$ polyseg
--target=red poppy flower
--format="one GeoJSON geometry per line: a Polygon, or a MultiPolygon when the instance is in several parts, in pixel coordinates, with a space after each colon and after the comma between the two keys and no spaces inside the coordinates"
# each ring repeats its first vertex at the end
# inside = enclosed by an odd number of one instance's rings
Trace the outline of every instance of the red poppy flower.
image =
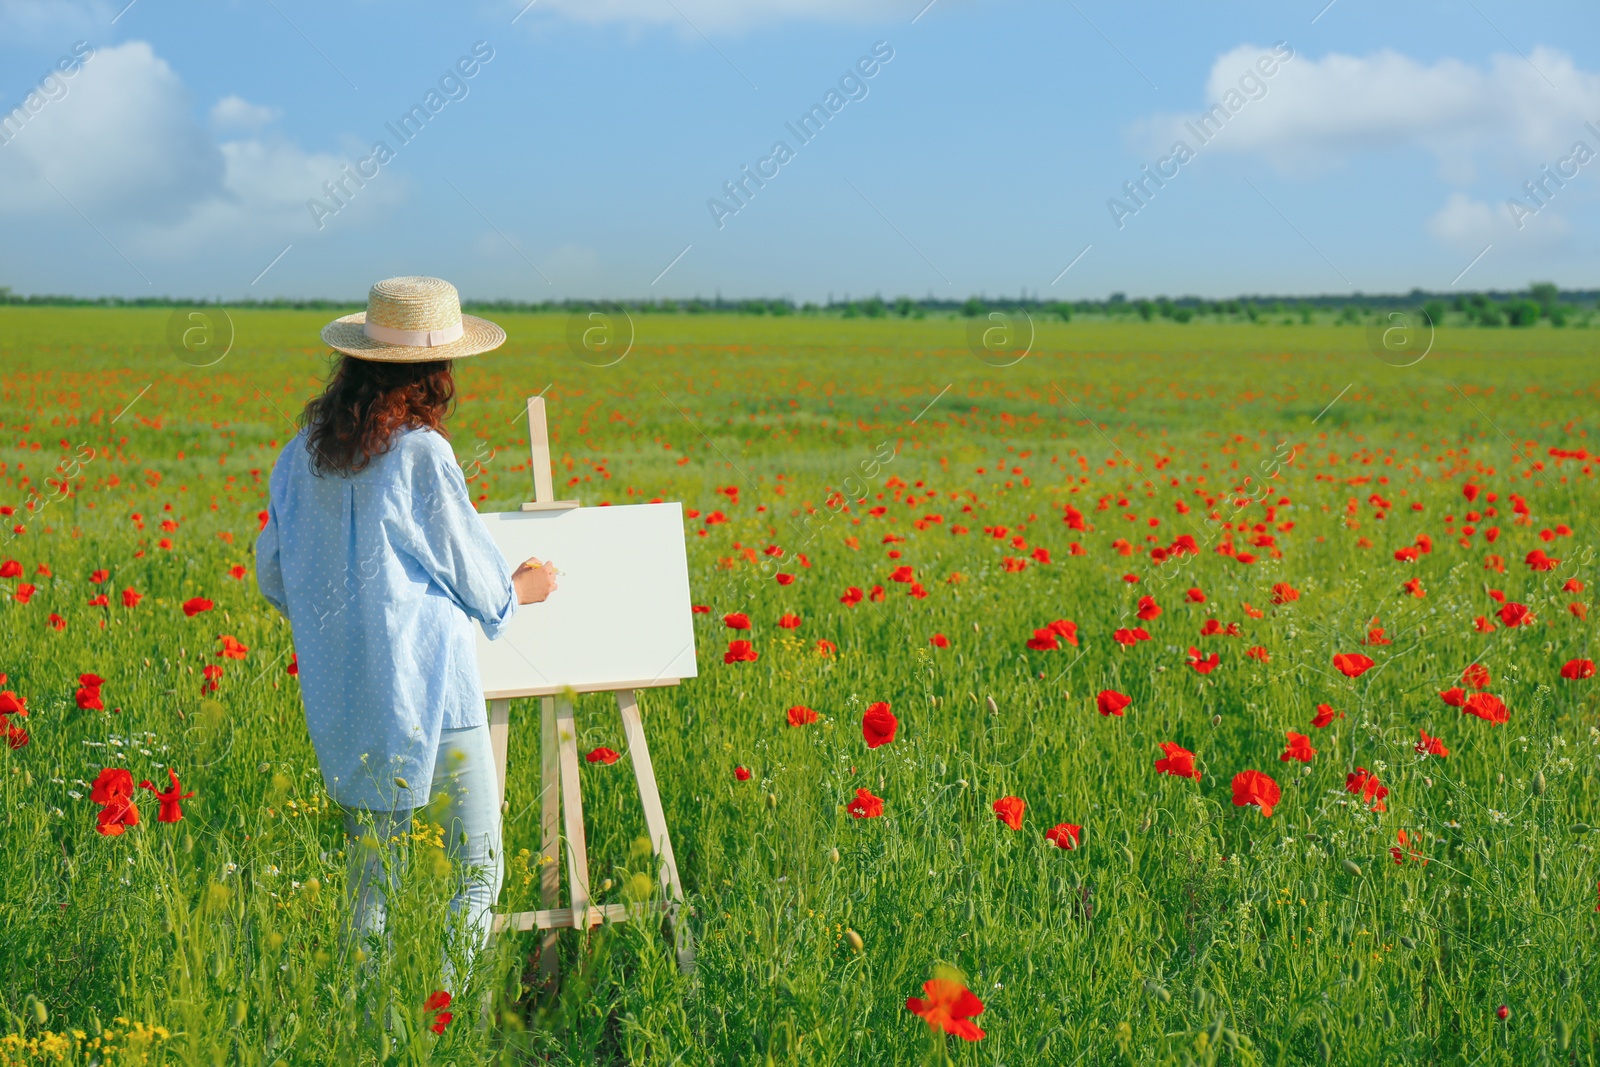
{"type": "Polygon", "coordinates": [[[818,713],[804,705],[797,705],[789,708],[786,713],[788,724],[792,727],[798,727],[811,724],[817,721],[818,713]]]}
{"type": "Polygon", "coordinates": [[[586,754],[585,758],[587,762],[609,765],[614,764],[620,758],[620,754],[610,748],[602,746],[597,747],[586,754]]]}
{"type": "Polygon", "coordinates": [[[1494,626],[1485,616],[1479,615],[1474,620],[1474,626],[1476,631],[1480,633],[1490,633],[1494,631],[1494,626]]]}
{"type": "Polygon", "coordinates": [[[1020,798],[1013,796],[1006,796],[995,801],[992,806],[994,812],[999,821],[1014,831],[1020,830],[1025,808],[1025,802],[1020,798]]]}
{"type": "Polygon", "coordinates": [[[1571,659],[1560,668],[1560,675],[1563,679],[1572,680],[1586,679],[1595,676],[1596,668],[1594,661],[1589,659],[1571,659]]]}
{"type": "Polygon", "coordinates": [[[1421,740],[1414,745],[1415,751],[1421,755],[1433,755],[1443,757],[1449,756],[1449,751],[1440,738],[1431,736],[1424,730],[1419,730],[1421,740]]]}
{"type": "Polygon", "coordinates": [[[67,625],[66,620],[56,613],[51,613],[47,620],[48,624],[57,631],[64,631],[67,625]]]}
{"type": "Polygon", "coordinates": [[[1440,698],[1449,706],[1460,708],[1466,706],[1468,695],[1465,690],[1460,687],[1453,687],[1440,693],[1440,698]]]}
{"type": "Polygon", "coordinates": [[[1385,630],[1381,627],[1371,627],[1366,638],[1362,643],[1369,646],[1379,646],[1392,644],[1393,642],[1385,636],[1385,630]]]}
{"type": "Polygon", "coordinates": [[[1583,582],[1575,578],[1571,578],[1562,586],[1562,591],[1574,593],[1582,592],[1585,587],[1583,582]]]}
{"type": "Polygon", "coordinates": [[[209,664],[202,668],[202,675],[204,679],[201,692],[215,692],[219,687],[219,682],[225,671],[221,665],[209,664]]]}
{"type": "Polygon", "coordinates": [[[700,605],[696,604],[691,606],[691,614],[711,614],[711,607],[708,605],[700,605]]]}
{"type": "Polygon", "coordinates": [[[779,572],[774,576],[777,583],[781,586],[787,586],[793,583],[796,579],[795,575],[784,572],[779,572]]]}
{"type": "Polygon", "coordinates": [[[1134,628],[1122,628],[1115,631],[1112,638],[1125,647],[1130,647],[1140,641],[1151,640],[1150,634],[1141,627],[1134,628]]]}
{"type": "Polygon", "coordinates": [[[854,799],[847,804],[847,811],[854,818],[860,819],[880,817],[883,813],[884,807],[883,799],[875,796],[868,790],[864,788],[858,788],[854,799]]]}
{"type": "Polygon", "coordinates": [[[819,639],[816,643],[815,649],[818,655],[825,656],[833,655],[837,650],[836,644],[826,639],[819,639]]]}
{"type": "Polygon", "coordinates": [[[1476,690],[1482,690],[1487,688],[1491,681],[1490,673],[1487,668],[1479,664],[1474,663],[1464,670],[1461,677],[1462,683],[1476,690]]]}
{"type": "Polygon", "coordinates": [[[797,629],[802,625],[802,621],[799,616],[791,613],[786,613],[779,618],[778,627],[792,630],[797,629]]]}
{"type": "Polygon", "coordinates": [[[131,588],[127,588],[122,591],[121,596],[122,605],[126,608],[134,608],[144,596],[131,588]]]}
{"type": "Polygon", "coordinates": [[[1197,588],[1190,588],[1186,593],[1187,600],[1192,603],[1203,603],[1206,599],[1205,595],[1201,589],[1197,588]]]}
{"type": "Polygon", "coordinates": [[[133,784],[130,772],[122,768],[103,768],[92,785],[90,799],[94,803],[103,805],[109,803],[113,797],[120,795],[125,797],[132,796],[133,784]]]}
{"type": "Polygon", "coordinates": [[[1166,755],[1156,758],[1155,766],[1156,772],[1199,781],[1202,773],[1194,767],[1195,754],[1174,742],[1161,742],[1160,747],[1166,755]]]}
{"type": "Polygon", "coordinates": [[[888,702],[873,702],[865,711],[862,722],[863,735],[868,748],[872,749],[894,742],[899,720],[892,712],[888,702]]]}
{"type": "Polygon", "coordinates": [[[109,598],[103,593],[95,596],[87,601],[87,606],[96,607],[109,607],[109,598]]]}
{"type": "Polygon", "coordinates": [[[863,598],[863,592],[859,587],[850,586],[839,599],[841,603],[852,607],[859,603],[863,598]]]}
{"type": "Polygon", "coordinates": [[[754,662],[759,658],[759,654],[748,640],[731,640],[724,656],[725,663],[729,664],[737,662],[754,662]]]}
{"type": "Polygon", "coordinates": [[[194,597],[184,602],[181,607],[185,615],[191,618],[198,614],[212,610],[215,604],[210,600],[202,597],[194,597]]]}
{"type": "Polygon", "coordinates": [[[1052,561],[1048,549],[1041,547],[1036,547],[1032,553],[1032,558],[1037,562],[1041,564],[1050,564],[1052,561]]]}
{"type": "Polygon", "coordinates": [[[149,780],[140,781],[140,787],[149,790],[154,793],[160,804],[158,823],[175,823],[184,818],[180,801],[194,797],[195,792],[183,793],[176,771],[168,767],[170,786],[166,791],[158,790],[149,780]]]}
{"type": "Polygon", "coordinates": [[[751,629],[751,624],[748,616],[744,613],[730,613],[723,616],[723,620],[727,628],[737,630],[747,630],[751,629]]]}
{"type": "Polygon", "coordinates": [[[1097,708],[1103,716],[1117,715],[1122,717],[1124,709],[1131,705],[1131,697],[1116,691],[1107,689],[1100,692],[1097,697],[1097,708]]]}
{"type": "Polygon", "coordinates": [[[1369,773],[1362,767],[1358,767],[1355,771],[1347,774],[1346,788],[1348,792],[1359,795],[1363,801],[1370,802],[1371,811],[1385,811],[1384,799],[1390,791],[1381,784],[1376,776],[1369,773]]]}
{"type": "Polygon", "coordinates": [[[1162,613],[1162,609],[1157,604],[1153,596],[1145,595],[1140,598],[1137,608],[1137,617],[1142,621],[1152,621],[1162,613]]]}
{"type": "Polygon", "coordinates": [[[228,570],[229,576],[236,580],[242,580],[245,576],[247,572],[245,566],[236,564],[228,570]]]}
{"type": "Polygon", "coordinates": [[[1002,567],[1004,572],[1009,573],[1018,573],[1025,570],[1028,565],[1028,561],[1020,557],[1008,557],[1002,558],[1002,567]]]}
{"type": "Polygon", "coordinates": [[[1081,826],[1068,823],[1061,823],[1048,830],[1045,835],[1047,842],[1054,844],[1062,850],[1072,850],[1078,847],[1081,830],[1081,826]]]}
{"type": "Polygon", "coordinates": [[[27,715],[26,699],[17,695],[13,690],[0,691],[0,717],[11,714],[27,715]]]}
{"type": "Polygon", "coordinates": [[[1504,702],[1498,697],[1485,692],[1477,692],[1468,697],[1462,708],[1464,714],[1473,715],[1493,724],[1505,724],[1508,720],[1508,709],[1504,702]]]}
{"type": "Polygon", "coordinates": [[[1503,625],[1509,628],[1533,623],[1535,619],[1530,609],[1524,604],[1513,602],[1508,602],[1497,612],[1503,625]]]}
{"type": "Polygon", "coordinates": [[[1270,816],[1281,795],[1280,787],[1270,776],[1255,770],[1247,770],[1238,773],[1232,780],[1233,802],[1235,806],[1257,805],[1265,818],[1270,816]]]}
{"type": "Polygon", "coordinates": [[[432,1017],[427,1022],[428,1028],[436,1034],[442,1034],[446,1027],[453,1020],[453,1013],[444,1010],[451,1002],[452,998],[449,992],[440,990],[433,993],[426,999],[424,1006],[425,1015],[432,1017]]]}
{"type": "Polygon", "coordinates": [[[1280,605],[1300,599],[1300,593],[1289,584],[1280,582],[1273,585],[1272,592],[1272,604],[1280,605]]]}
{"type": "Polygon", "coordinates": [[[1542,572],[1552,570],[1561,563],[1560,559],[1549,557],[1543,549],[1534,549],[1527,554],[1524,561],[1532,570],[1542,572]]]}
{"type": "Polygon", "coordinates": [[[1270,653],[1262,646],[1255,646],[1247,650],[1246,655],[1263,663],[1270,662],[1270,653]]]}
{"type": "Polygon", "coordinates": [[[1187,662],[1196,672],[1202,675],[1208,674],[1220,664],[1220,656],[1214,652],[1208,658],[1202,657],[1197,648],[1191,646],[1188,651],[1187,662]]]}
{"type": "Polygon", "coordinates": [[[23,572],[22,566],[18,560],[8,560],[0,564],[0,578],[11,578],[20,577],[23,572]]]}
{"type": "Polygon", "coordinates": [[[1027,648],[1037,651],[1058,650],[1060,646],[1056,633],[1048,627],[1034,630],[1032,637],[1026,643],[1027,648]]]}
{"type": "Polygon", "coordinates": [[[16,587],[12,595],[12,599],[19,604],[27,605],[36,591],[36,587],[30,583],[19,583],[16,587]]]}
{"type": "Polygon", "coordinates": [[[99,686],[81,686],[76,690],[75,699],[77,707],[81,710],[104,710],[99,686]]]}
{"type": "Polygon", "coordinates": [[[1363,654],[1340,653],[1333,656],[1333,666],[1347,677],[1357,678],[1375,665],[1375,661],[1363,654]]]}
{"type": "Polygon", "coordinates": [[[913,568],[907,565],[902,565],[895,568],[889,575],[889,580],[902,583],[909,583],[914,580],[914,573],[913,568]]]}
{"type": "Polygon", "coordinates": [[[226,658],[238,660],[244,660],[249,649],[231,635],[219,635],[218,639],[222,646],[216,654],[219,658],[226,658]]]}
{"type": "Polygon", "coordinates": [[[1307,763],[1311,762],[1317,751],[1312,747],[1308,736],[1292,731],[1287,731],[1287,749],[1280,755],[1279,760],[1285,762],[1293,760],[1307,763]]]}
{"type": "Polygon", "coordinates": [[[286,669],[286,673],[291,676],[297,676],[299,673],[297,658],[297,653],[292,653],[290,661],[286,669]]]}
{"type": "Polygon", "coordinates": [[[1063,640],[1075,646],[1079,644],[1077,633],[1077,623],[1063,619],[1058,619],[1049,623],[1047,627],[1063,640]]]}
{"type": "Polygon", "coordinates": [[[940,648],[949,648],[949,641],[947,637],[941,633],[936,633],[929,639],[929,643],[935,647],[940,648]]]}
{"type": "Polygon", "coordinates": [[[924,983],[923,990],[927,999],[912,997],[905,1002],[908,1009],[924,1019],[932,1030],[945,1032],[969,1041],[977,1041],[985,1036],[985,1032],[969,1020],[984,1011],[984,1005],[961,981],[951,978],[936,978],[924,983]]]}
{"type": "Polygon", "coordinates": [[[881,602],[886,598],[886,593],[883,587],[875,584],[868,593],[868,599],[874,602],[881,602]]]}
{"type": "Polygon", "coordinates": [[[1344,717],[1343,712],[1337,712],[1329,705],[1324,703],[1316,705],[1316,714],[1310,724],[1315,728],[1325,728],[1332,722],[1335,717],[1344,717]]]}
{"type": "Polygon", "coordinates": [[[110,575],[108,570],[102,569],[97,569],[91,573],[90,578],[91,582],[97,584],[102,583],[108,579],[110,575]]]}
{"type": "Polygon", "coordinates": [[[743,782],[747,781],[751,778],[751,774],[750,770],[741,765],[734,768],[734,776],[737,781],[743,782]]]}
{"type": "Polygon", "coordinates": [[[98,833],[105,836],[121,836],[127,827],[137,825],[139,820],[139,812],[128,794],[117,794],[110,797],[98,814],[96,828],[98,833]]]}

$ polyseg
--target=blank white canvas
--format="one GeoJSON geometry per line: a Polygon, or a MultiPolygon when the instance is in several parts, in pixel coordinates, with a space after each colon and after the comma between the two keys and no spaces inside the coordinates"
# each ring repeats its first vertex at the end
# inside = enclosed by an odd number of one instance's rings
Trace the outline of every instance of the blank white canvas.
{"type": "Polygon", "coordinates": [[[479,664],[486,698],[555,694],[569,688],[581,692],[664,685],[697,674],[691,605],[681,504],[664,503],[562,510],[481,514],[480,518],[511,568],[532,556],[552,562],[560,572],[556,591],[542,604],[520,605],[503,635],[492,642],[477,632],[479,664]]]}

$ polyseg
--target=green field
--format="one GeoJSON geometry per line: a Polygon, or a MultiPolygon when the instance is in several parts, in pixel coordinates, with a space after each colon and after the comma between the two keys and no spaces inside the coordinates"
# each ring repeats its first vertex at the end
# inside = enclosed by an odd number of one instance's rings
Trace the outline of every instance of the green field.
{"type": "MultiPolygon", "coordinates": [[[[685,507],[701,676],[641,698],[698,944],[696,973],[679,975],[668,942],[646,921],[562,935],[562,988],[539,990],[530,935],[503,936],[442,1035],[425,1029],[450,866],[425,838],[390,914],[395,948],[364,981],[337,950],[345,908],[342,828],[324,793],[288,664],[291,631],[255,590],[252,545],[273,459],[326,370],[317,313],[235,311],[236,343],[215,366],[188,366],[167,347],[167,311],[4,308],[0,321],[0,557],[22,573],[0,579],[0,687],[27,701],[26,746],[0,749],[0,1064],[864,1064],[1461,1064],[1600,1064],[1600,713],[1596,678],[1563,679],[1563,664],[1593,657],[1598,495],[1591,460],[1600,377],[1591,330],[1447,328],[1419,364],[1387,366],[1358,326],[1044,322],[1028,357],[998,368],[973,356],[963,320],[646,316],[621,363],[575,357],[563,316],[502,316],[511,342],[462,366],[452,440],[483,511],[511,509],[532,495],[521,398],[548,388],[558,489],[591,505],[680,499],[685,507]],[[121,836],[100,836],[87,785],[104,766],[163,782],[169,765],[196,794],[170,825],[140,790],[141,822],[121,836]],[[981,1041],[945,1040],[905,1007],[940,967],[956,967],[983,1004],[981,1041]],[[1500,725],[1441,700],[1474,663],[1509,711],[1500,725]],[[1243,770],[1265,771],[1282,789],[1273,813],[1235,804],[1230,782],[1243,770]],[[869,750],[861,716],[881,700],[899,717],[896,740],[869,750]],[[1194,751],[1200,780],[1157,773],[1163,741],[1194,751]],[[1028,647],[1056,619],[1076,622],[1078,646],[1028,647]],[[884,800],[882,817],[855,819],[845,808],[861,788],[884,800]],[[103,677],[102,710],[77,706],[81,673],[103,677]],[[1027,804],[1019,831],[1002,824],[991,805],[1009,795],[1027,804]],[[1312,761],[1280,761],[1290,730],[1310,737],[1312,761]],[[1333,656],[1361,653],[1377,664],[1354,679],[1334,669],[1333,656]],[[1387,796],[1346,788],[1357,767],[1382,780],[1387,796]],[[1062,822],[1083,827],[1072,851],[1045,839],[1062,822]],[[1096,712],[1104,689],[1132,698],[1121,716],[1096,712]],[[750,639],[759,660],[724,663],[733,638],[750,639]],[[1419,730],[1443,739],[1449,756],[1418,754],[1419,730]],[[221,634],[249,648],[244,660],[218,658],[221,634]],[[1534,620],[1508,628],[1499,610],[1524,603],[1534,620]],[[178,605],[200,595],[216,608],[189,619],[178,605]],[[1190,667],[1190,647],[1221,662],[1205,675],[1190,667]],[[205,665],[223,666],[215,693],[201,694],[205,665]],[[1199,551],[1153,560],[1187,534],[1199,551]],[[1138,626],[1151,636],[1125,648],[1112,634],[1138,626]],[[789,726],[794,705],[816,710],[814,724],[789,726]],[[1317,704],[1344,714],[1317,729],[1317,704]]],[[[625,760],[583,767],[592,880],[602,902],[623,902],[652,869],[614,701],[579,699],[580,750],[607,744],[625,760]]],[[[538,892],[537,703],[513,704],[505,907],[530,908],[538,892]]]]}

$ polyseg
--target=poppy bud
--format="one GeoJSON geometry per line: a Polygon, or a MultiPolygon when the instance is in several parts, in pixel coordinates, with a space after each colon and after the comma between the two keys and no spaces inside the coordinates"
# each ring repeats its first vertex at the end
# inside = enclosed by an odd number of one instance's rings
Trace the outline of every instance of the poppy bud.
{"type": "Polygon", "coordinates": [[[778,799],[775,793],[768,793],[766,797],[766,806],[770,809],[775,809],[778,803],[778,799]]]}
{"type": "Polygon", "coordinates": [[[1131,868],[1136,865],[1136,858],[1132,850],[1125,846],[1122,849],[1123,856],[1131,868]]]}
{"type": "Polygon", "coordinates": [[[1315,832],[1308,832],[1303,835],[1306,840],[1314,842],[1319,842],[1322,840],[1322,836],[1315,832]]]}
{"type": "Polygon", "coordinates": [[[248,1016],[248,1005],[245,1000],[241,999],[236,1001],[233,1014],[233,1022],[236,1027],[242,1025],[248,1016]]]}
{"type": "Polygon", "coordinates": [[[1358,864],[1351,860],[1347,859],[1342,861],[1343,868],[1351,875],[1359,877],[1362,873],[1361,868],[1358,864]]]}
{"type": "Polygon", "coordinates": [[[601,884],[599,888],[602,893],[607,892],[615,885],[613,879],[607,878],[601,884]]]}
{"type": "Polygon", "coordinates": [[[1195,1011],[1203,1011],[1208,1000],[1208,996],[1206,991],[1202,986],[1196,985],[1192,991],[1192,1002],[1195,1011]]]}
{"type": "Polygon", "coordinates": [[[847,928],[845,932],[845,939],[851,948],[855,953],[860,954],[864,951],[864,941],[858,933],[852,929],[847,928]]]}
{"type": "Polygon", "coordinates": [[[1590,833],[1590,828],[1587,824],[1581,823],[1574,823],[1569,828],[1569,832],[1580,835],[1590,833]]]}
{"type": "Polygon", "coordinates": [[[258,774],[265,774],[270,768],[270,763],[264,762],[257,767],[258,774]]]}
{"type": "Polygon", "coordinates": [[[1391,1007],[1386,1006],[1384,1010],[1384,1024],[1386,1028],[1392,1028],[1396,1025],[1397,1019],[1391,1007]]]}
{"type": "Polygon", "coordinates": [[[1401,946],[1409,950],[1416,948],[1416,942],[1411,937],[1402,935],[1399,939],[1401,946]]]}
{"type": "Polygon", "coordinates": [[[1571,1041],[1571,1029],[1565,1020],[1557,1020],[1554,1026],[1554,1035],[1559,1048],[1564,1051],[1569,1049],[1571,1041]]]}
{"type": "Polygon", "coordinates": [[[1503,1021],[1509,1017],[1510,1011],[1506,1005],[1502,1004],[1496,1009],[1495,1013],[1497,1018],[1503,1021]]]}
{"type": "Polygon", "coordinates": [[[1532,781],[1532,791],[1534,795],[1541,796],[1545,794],[1546,790],[1546,777],[1541,769],[1534,774],[1532,781]]]}
{"type": "Polygon", "coordinates": [[[1213,727],[1221,726],[1222,718],[1219,713],[1212,716],[1211,723],[1213,727]]]}
{"type": "Polygon", "coordinates": [[[1324,1062],[1330,1062],[1332,1058],[1332,1049],[1325,1037],[1319,1037],[1317,1043],[1318,1053],[1324,1062]]]}
{"type": "Polygon", "coordinates": [[[304,884],[304,888],[309,897],[314,900],[320,891],[321,885],[320,881],[317,877],[312,877],[304,884]]]}
{"type": "Polygon", "coordinates": [[[830,849],[828,856],[829,862],[836,864],[839,862],[840,857],[838,849],[835,847],[830,849]]]}
{"type": "Polygon", "coordinates": [[[1170,992],[1158,983],[1153,980],[1146,980],[1145,985],[1146,991],[1155,999],[1164,1004],[1170,1002],[1171,998],[1170,992]]]}
{"type": "Polygon", "coordinates": [[[29,996],[32,1003],[34,1016],[36,1021],[39,1026],[43,1026],[49,1021],[49,1014],[48,1010],[43,1002],[35,997],[29,996]]]}
{"type": "Polygon", "coordinates": [[[409,790],[410,788],[408,781],[404,778],[400,776],[395,776],[393,780],[395,785],[401,789],[405,790],[409,790]]]}
{"type": "Polygon", "coordinates": [[[992,695],[985,697],[986,701],[987,707],[991,715],[998,715],[998,707],[992,695]]]}

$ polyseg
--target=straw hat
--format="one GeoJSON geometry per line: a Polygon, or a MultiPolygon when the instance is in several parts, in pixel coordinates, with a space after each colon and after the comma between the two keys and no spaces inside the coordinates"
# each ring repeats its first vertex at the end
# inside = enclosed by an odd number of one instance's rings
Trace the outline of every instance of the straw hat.
{"type": "Polygon", "coordinates": [[[461,314],[458,292],[450,283],[433,277],[413,276],[383,280],[370,288],[367,311],[344,316],[325,326],[321,333],[322,340],[336,350],[361,359],[388,362],[415,362],[460,358],[496,349],[507,339],[503,329],[490,321],[461,314]]]}

